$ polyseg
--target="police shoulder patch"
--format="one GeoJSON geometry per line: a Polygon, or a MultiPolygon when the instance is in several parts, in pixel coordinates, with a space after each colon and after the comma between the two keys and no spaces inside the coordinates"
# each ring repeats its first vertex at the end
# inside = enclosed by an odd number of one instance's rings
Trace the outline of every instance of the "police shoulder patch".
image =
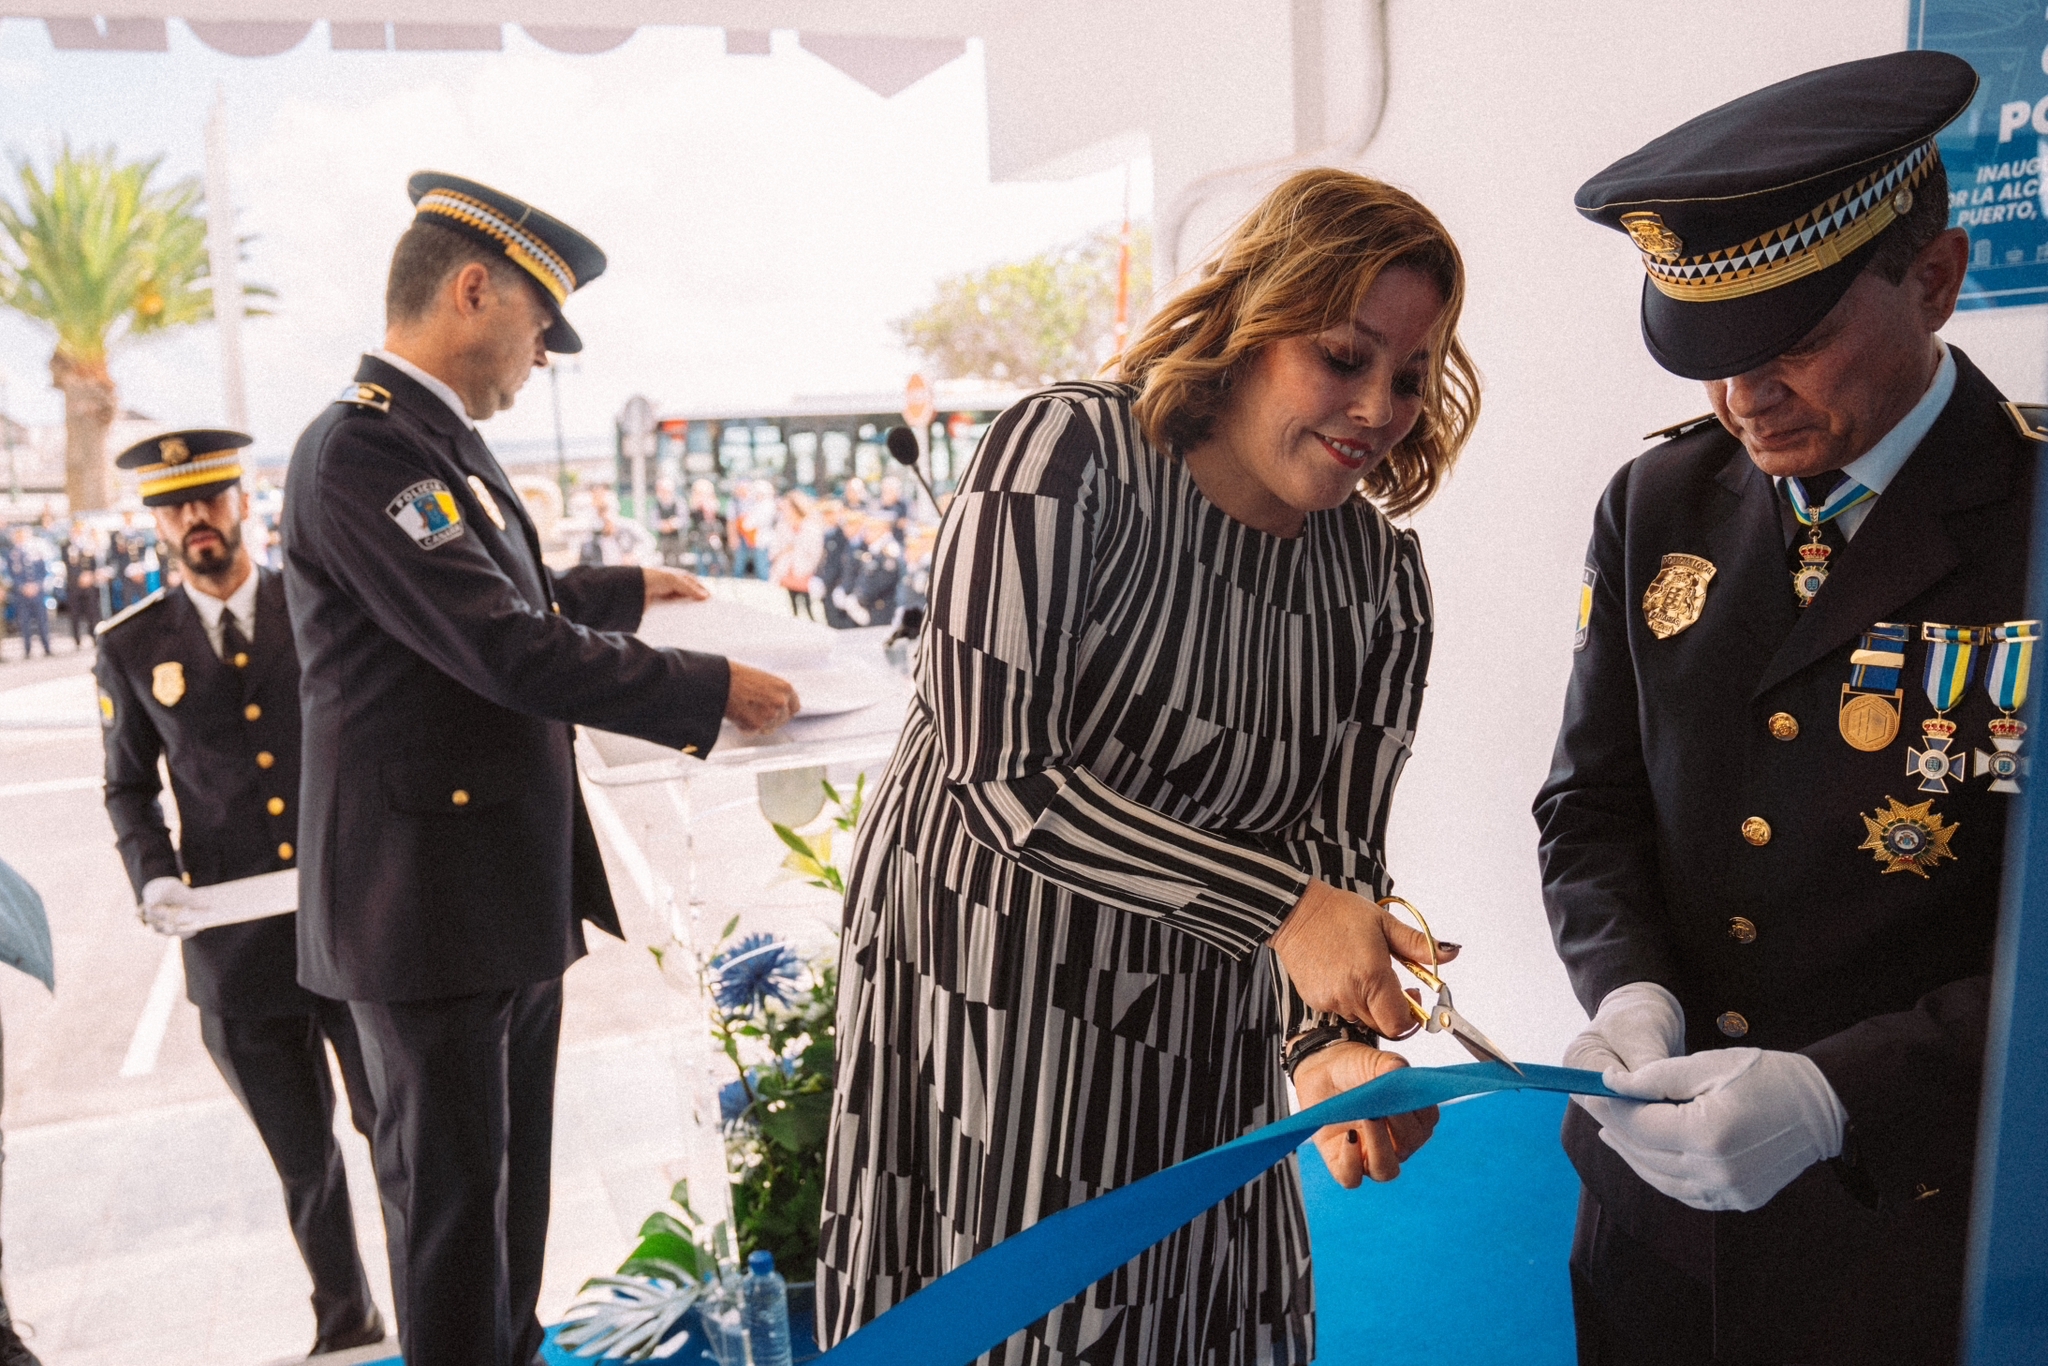
{"type": "Polygon", "coordinates": [[[1582,570],[1582,580],[1578,591],[1577,621],[1573,648],[1575,652],[1583,650],[1588,640],[1597,574],[1596,567],[1587,564],[1582,570]]]}
{"type": "Polygon", "coordinates": [[[396,495],[386,507],[387,515],[422,548],[432,550],[464,534],[460,510],[448,486],[440,480],[429,479],[417,482],[396,495]]]}

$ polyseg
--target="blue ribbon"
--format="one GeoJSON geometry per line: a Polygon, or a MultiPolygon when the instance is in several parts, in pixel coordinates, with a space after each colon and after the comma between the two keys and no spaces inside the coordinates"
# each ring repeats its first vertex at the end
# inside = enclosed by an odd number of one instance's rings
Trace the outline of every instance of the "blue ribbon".
{"type": "Polygon", "coordinates": [[[1040,1221],[957,1267],[885,1312],[817,1360],[824,1366],[961,1366],[1039,1319],[1275,1165],[1324,1126],[1384,1118],[1471,1095],[1520,1089],[1612,1096],[1597,1072],[1523,1064],[1521,1075],[1498,1062],[1400,1069],[1273,1124],[1040,1221]]]}

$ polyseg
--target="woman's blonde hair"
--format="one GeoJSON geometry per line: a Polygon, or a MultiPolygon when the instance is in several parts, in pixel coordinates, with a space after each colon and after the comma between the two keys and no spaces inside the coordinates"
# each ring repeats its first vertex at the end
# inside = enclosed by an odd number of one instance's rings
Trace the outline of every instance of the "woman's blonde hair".
{"type": "Polygon", "coordinates": [[[1414,511],[1436,493],[1472,430],[1480,409],[1479,374],[1455,333],[1464,296],[1464,269],[1457,247],[1437,217],[1408,193],[1351,172],[1322,168],[1298,172],[1276,188],[1234,228],[1193,284],[1167,301],[1114,363],[1120,380],[1140,387],[1135,412],[1148,440],[1165,451],[1183,451],[1205,439],[1229,401],[1230,387],[1264,346],[1285,337],[1314,335],[1346,322],[1383,271],[1396,266],[1419,270],[1436,285],[1445,302],[1432,341],[1421,414],[1412,432],[1360,481],[1360,491],[1391,517],[1414,511]]]}

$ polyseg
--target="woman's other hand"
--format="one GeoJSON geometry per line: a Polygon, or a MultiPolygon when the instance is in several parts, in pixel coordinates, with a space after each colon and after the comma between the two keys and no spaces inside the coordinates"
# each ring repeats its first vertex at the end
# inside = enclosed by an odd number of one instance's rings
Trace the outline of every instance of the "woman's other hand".
{"type": "MultiPolygon", "coordinates": [[[[1354,1124],[1326,1126],[1318,1131],[1314,1140],[1333,1178],[1346,1189],[1355,1189],[1367,1174],[1378,1183],[1397,1178],[1402,1164],[1430,1138],[1439,1117],[1438,1107],[1433,1107],[1376,1120],[1363,1120],[1354,1124]]],[[[1294,1083],[1303,1109],[1407,1065],[1403,1057],[1362,1044],[1345,1042],[1331,1045],[1303,1059],[1295,1069],[1294,1083]]]]}
{"type": "MultiPolygon", "coordinates": [[[[1384,1037],[1399,1038],[1413,1031],[1415,1019],[1395,973],[1393,957],[1427,965],[1432,959],[1428,937],[1373,902],[1318,881],[1312,883],[1269,941],[1299,996],[1313,1009],[1372,1027],[1384,1037]]],[[[1456,956],[1457,945],[1438,943],[1437,962],[1448,962],[1456,956]]]]}

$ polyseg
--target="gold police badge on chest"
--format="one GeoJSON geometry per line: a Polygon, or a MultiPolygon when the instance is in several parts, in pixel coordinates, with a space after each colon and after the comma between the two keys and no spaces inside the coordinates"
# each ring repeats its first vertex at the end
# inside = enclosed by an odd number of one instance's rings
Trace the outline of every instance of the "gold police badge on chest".
{"type": "Polygon", "coordinates": [[[1701,557],[1683,553],[1670,553],[1663,557],[1660,570],[1648,587],[1643,598],[1643,610],[1646,624],[1657,639],[1668,638],[1686,629],[1698,619],[1705,602],[1709,583],[1717,571],[1711,562],[1701,557]]]}
{"type": "Polygon", "coordinates": [[[186,693],[186,682],[182,663],[174,660],[161,663],[153,667],[151,691],[154,698],[161,704],[167,707],[176,705],[186,693]]]}

